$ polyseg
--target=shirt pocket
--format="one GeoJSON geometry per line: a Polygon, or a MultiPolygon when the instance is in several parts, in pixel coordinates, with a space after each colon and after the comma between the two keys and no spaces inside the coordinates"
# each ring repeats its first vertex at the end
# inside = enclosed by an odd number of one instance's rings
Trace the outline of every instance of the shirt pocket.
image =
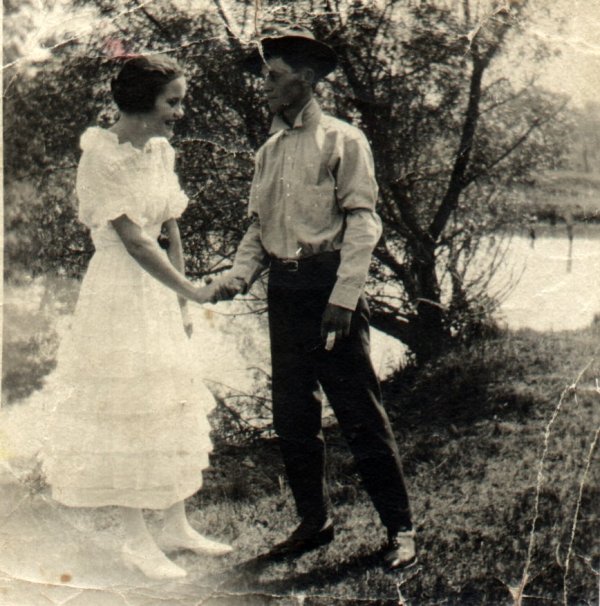
{"type": "Polygon", "coordinates": [[[297,219],[299,223],[315,232],[330,230],[332,226],[336,221],[340,214],[336,199],[335,189],[331,183],[319,185],[305,185],[298,191],[297,200],[297,219]]]}

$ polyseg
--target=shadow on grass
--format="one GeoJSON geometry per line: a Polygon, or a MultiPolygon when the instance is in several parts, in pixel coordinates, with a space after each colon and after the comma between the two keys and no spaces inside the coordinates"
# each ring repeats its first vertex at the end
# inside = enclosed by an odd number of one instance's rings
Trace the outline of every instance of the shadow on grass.
{"type": "Polygon", "coordinates": [[[498,417],[515,416],[521,418],[526,418],[534,405],[539,394],[534,387],[516,389],[514,385],[522,385],[528,376],[537,369],[546,373],[549,364],[550,350],[530,352],[530,339],[505,335],[501,338],[477,342],[468,347],[459,347],[446,353],[439,358],[420,367],[409,366],[399,371],[383,386],[387,409],[393,422],[401,427],[414,429],[435,427],[446,428],[452,425],[456,430],[469,426],[478,421],[498,417]]]}
{"type": "MultiPolygon", "coordinates": [[[[307,593],[311,590],[319,592],[324,587],[330,587],[342,584],[349,579],[355,579],[372,571],[386,572],[383,568],[383,550],[379,549],[371,553],[356,555],[345,560],[315,567],[308,571],[298,573],[294,571],[294,564],[299,557],[273,558],[266,553],[240,563],[222,574],[222,583],[219,589],[224,592],[243,593],[275,597],[281,597],[307,593]],[[265,572],[277,573],[269,569],[277,566],[281,573],[274,579],[260,580],[260,576],[265,572]]],[[[420,571],[419,564],[415,564],[402,570],[387,573],[402,585],[407,579],[418,575],[420,571]]],[[[370,598],[357,598],[359,602],[367,603],[370,598]]],[[[397,599],[390,598],[390,603],[397,604],[397,599]]],[[[333,596],[325,596],[330,604],[333,596]]],[[[345,597],[344,603],[353,600],[345,597]]]]}

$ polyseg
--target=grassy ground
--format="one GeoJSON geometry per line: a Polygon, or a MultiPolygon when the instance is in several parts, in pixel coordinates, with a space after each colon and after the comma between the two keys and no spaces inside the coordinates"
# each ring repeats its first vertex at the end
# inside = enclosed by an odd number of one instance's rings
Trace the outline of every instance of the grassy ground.
{"type": "MultiPolygon", "coordinates": [[[[193,523],[206,534],[233,542],[235,553],[224,560],[201,560],[213,576],[216,592],[202,604],[233,606],[259,604],[351,605],[516,604],[523,594],[522,604],[563,604],[577,604],[598,604],[600,480],[597,447],[589,470],[590,451],[600,423],[599,359],[600,324],[578,332],[543,334],[528,332],[509,333],[448,355],[431,367],[402,373],[384,385],[386,403],[398,437],[418,533],[419,564],[406,572],[388,573],[382,567],[379,553],[385,534],[355,472],[353,461],[334,423],[329,422],[326,431],[329,452],[328,473],[338,537],[332,544],[290,562],[266,563],[256,559],[297,523],[275,441],[267,439],[239,445],[217,442],[212,468],[206,475],[204,489],[188,502],[193,523]]],[[[52,368],[53,342],[51,332],[40,329],[19,349],[16,333],[5,340],[5,392],[18,399],[39,384],[43,375],[52,368]]],[[[193,555],[179,554],[175,559],[189,569],[199,565],[193,555]]]]}
{"type": "Polygon", "coordinates": [[[515,604],[520,591],[525,604],[561,604],[566,582],[567,604],[598,603],[598,552],[594,553],[594,538],[599,536],[600,487],[598,465],[585,474],[589,453],[600,420],[598,391],[594,380],[599,377],[600,363],[593,362],[600,336],[598,327],[576,333],[544,335],[529,333],[508,334],[474,349],[453,354],[435,367],[386,384],[386,396],[400,443],[419,536],[419,565],[407,572],[391,574],[383,570],[377,551],[385,536],[356,476],[351,459],[335,426],[328,428],[329,477],[338,532],[335,543],[288,563],[243,566],[250,557],[262,553],[296,523],[275,445],[268,441],[244,447],[219,448],[204,491],[196,497],[198,524],[233,541],[237,549],[222,585],[222,604],[284,603],[294,595],[302,595],[305,604],[411,604],[515,604]],[[550,429],[545,453],[543,433],[558,406],[558,411],[550,429]],[[568,388],[590,362],[574,388],[568,388]],[[525,571],[528,579],[519,590],[525,571]]]}

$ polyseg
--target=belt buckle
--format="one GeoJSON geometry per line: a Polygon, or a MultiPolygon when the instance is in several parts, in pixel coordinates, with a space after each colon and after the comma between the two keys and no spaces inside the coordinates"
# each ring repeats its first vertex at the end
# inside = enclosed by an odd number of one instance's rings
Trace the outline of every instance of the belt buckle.
{"type": "Polygon", "coordinates": [[[297,272],[299,268],[299,264],[298,260],[290,259],[287,259],[283,260],[279,260],[282,265],[284,270],[286,271],[293,272],[297,272]]]}

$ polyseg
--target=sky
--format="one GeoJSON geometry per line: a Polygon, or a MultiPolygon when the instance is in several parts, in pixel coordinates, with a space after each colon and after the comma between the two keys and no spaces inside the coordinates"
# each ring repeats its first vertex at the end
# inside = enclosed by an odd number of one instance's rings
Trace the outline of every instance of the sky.
{"type": "Polygon", "coordinates": [[[554,20],[541,18],[530,27],[531,35],[547,42],[556,50],[560,52],[560,56],[550,60],[541,75],[540,83],[549,89],[570,95],[576,105],[581,105],[588,101],[600,101],[600,0],[536,0],[539,5],[552,3],[552,12],[564,21],[560,27],[554,20]]]}

